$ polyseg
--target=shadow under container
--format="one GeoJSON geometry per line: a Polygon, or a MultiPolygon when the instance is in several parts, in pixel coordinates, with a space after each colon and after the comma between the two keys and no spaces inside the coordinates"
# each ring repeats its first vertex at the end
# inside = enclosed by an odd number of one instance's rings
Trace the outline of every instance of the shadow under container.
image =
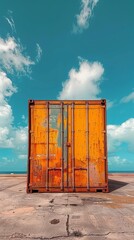
{"type": "Polygon", "coordinates": [[[38,100],[29,100],[29,128],[28,132],[29,136],[28,169],[27,186],[27,193],[38,192],[101,192],[108,192],[108,181],[107,158],[107,147],[106,124],[106,100],[70,100],[60,101],[54,100],[55,101],[38,100]]]}

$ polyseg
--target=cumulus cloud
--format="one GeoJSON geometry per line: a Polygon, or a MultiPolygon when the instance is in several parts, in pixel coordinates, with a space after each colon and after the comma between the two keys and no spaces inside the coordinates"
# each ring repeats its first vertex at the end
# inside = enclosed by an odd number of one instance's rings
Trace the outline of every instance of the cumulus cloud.
{"type": "Polygon", "coordinates": [[[13,139],[10,134],[11,128],[10,130],[10,126],[3,126],[5,127],[0,127],[0,148],[13,148],[13,139]]]}
{"type": "Polygon", "coordinates": [[[28,128],[27,126],[25,127],[20,127],[16,129],[14,129],[14,147],[20,152],[22,152],[26,150],[27,140],[27,136],[28,128]]]}
{"type": "Polygon", "coordinates": [[[121,99],[121,103],[127,103],[132,101],[133,103],[134,101],[134,90],[133,92],[126,96],[121,99]]]}
{"type": "MultiPolygon", "coordinates": [[[[27,126],[18,128],[14,127],[13,122],[14,119],[12,109],[8,102],[9,98],[15,93],[17,92],[17,88],[13,85],[12,81],[7,77],[6,73],[0,71],[0,148],[11,148],[19,155],[26,155],[27,149],[27,126]]],[[[22,156],[18,158],[22,159],[22,156]]],[[[5,161],[4,159],[3,157],[3,161],[5,161]]]]}
{"type": "Polygon", "coordinates": [[[12,108],[10,104],[9,103],[9,99],[13,94],[17,92],[17,87],[13,85],[13,83],[11,79],[7,76],[6,72],[10,73],[14,73],[15,70],[17,74],[21,72],[25,74],[29,71],[29,65],[34,64],[30,59],[30,57],[26,56],[23,55],[23,50],[20,44],[12,37],[8,37],[8,38],[4,40],[4,39],[0,38],[0,148],[13,148],[21,154],[23,154],[26,152],[27,134],[27,127],[22,127],[16,128],[14,125],[14,118],[12,108]]]}
{"type": "Polygon", "coordinates": [[[0,72],[0,147],[12,147],[12,139],[10,136],[11,128],[13,120],[13,115],[11,106],[8,103],[8,102],[7,98],[11,96],[11,95],[17,91],[16,87],[14,87],[11,80],[7,77],[6,73],[2,72],[0,72]]]}
{"type": "Polygon", "coordinates": [[[26,73],[30,71],[30,66],[34,64],[34,63],[30,58],[30,57],[25,54],[24,53],[23,47],[21,45],[18,41],[16,41],[14,37],[9,37],[6,39],[0,38],[0,66],[4,71],[8,71],[8,72],[12,73],[15,71],[20,73],[21,72],[26,74],[26,73]]]}
{"type": "Polygon", "coordinates": [[[17,88],[14,86],[13,85],[12,81],[7,77],[6,73],[5,73],[1,71],[0,72],[0,103],[6,102],[6,98],[10,96],[12,96],[13,93],[17,92],[17,88]]]}
{"type": "Polygon", "coordinates": [[[126,143],[128,146],[128,150],[130,151],[134,151],[134,118],[131,118],[129,119],[121,124],[122,125],[108,125],[107,129],[108,131],[108,151],[111,152],[116,152],[123,143],[126,143]]]}
{"type": "Polygon", "coordinates": [[[5,126],[7,126],[12,123],[13,119],[12,110],[10,105],[6,102],[5,103],[1,104],[3,103],[0,103],[0,127],[3,128],[5,126]]]}
{"type": "Polygon", "coordinates": [[[104,74],[104,69],[101,63],[97,62],[89,62],[85,60],[79,62],[79,70],[72,68],[69,73],[69,78],[63,83],[62,84],[62,90],[59,94],[58,99],[95,99],[97,98],[99,93],[100,93],[100,83],[102,78],[103,72],[104,74]]]}
{"type": "MultiPolygon", "coordinates": [[[[35,61],[32,61],[30,57],[25,52],[20,40],[16,39],[8,35],[8,37],[4,39],[5,38],[0,37],[0,148],[10,148],[14,150],[20,160],[26,158],[27,148],[27,126],[23,127],[22,126],[16,127],[14,125],[14,118],[12,108],[9,102],[10,97],[17,92],[17,87],[13,84],[12,80],[8,76],[8,74],[12,74],[16,75],[23,74],[29,74],[31,71],[31,66],[40,61],[41,56],[42,54],[42,50],[38,43],[37,46],[37,56],[35,61]]],[[[12,30],[12,34],[16,32],[14,20],[13,20],[11,11],[8,11],[9,15],[5,18],[12,30]]],[[[26,117],[22,115],[23,126],[27,124],[26,117]]],[[[6,156],[4,156],[2,161],[6,161],[6,156]]]]}
{"type": "Polygon", "coordinates": [[[36,62],[39,62],[41,58],[42,54],[42,50],[39,44],[37,42],[36,47],[37,47],[37,51],[36,62]]]}
{"type": "Polygon", "coordinates": [[[10,148],[15,149],[15,152],[22,153],[28,152],[27,151],[27,127],[14,128],[13,125],[7,125],[9,126],[0,127],[0,148],[10,148]]]}
{"type": "Polygon", "coordinates": [[[82,32],[83,29],[87,29],[89,25],[89,21],[92,15],[94,7],[95,7],[99,0],[81,0],[81,9],[80,13],[76,15],[76,23],[73,28],[73,32],[75,33],[80,32],[82,32]]]}

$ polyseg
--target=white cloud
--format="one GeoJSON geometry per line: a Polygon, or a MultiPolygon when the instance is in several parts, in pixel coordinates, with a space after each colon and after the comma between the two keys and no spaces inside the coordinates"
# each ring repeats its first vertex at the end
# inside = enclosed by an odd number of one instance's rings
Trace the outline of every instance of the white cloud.
{"type": "Polygon", "coordinates": [[[0,127],[0,148],[10,148],[15,149],[15,152],[21,153],[23,154],[27,152],[27,130],[28,132],[27,127],[14,128],[12,123],[8,123],[7,126],[0,127]]]}
{"type": "Polygon", "coordinates": [[[123,103],[127,103],[131,101],[134,102],[134,92],[133,92],[128,95],[122,98],[121,101],[123,103]]]}
{"type": "Polygon", "coordinates": [[[0,39],[0,52],[4,52],[13,51],[16,47],[17,45],[13,38],[10,37],[6,40],[5,40],[1,38],[0,39]]]}
{"type": "Polygon", "coordinates": [[[25,154],[21,154],[17,157],[22,160],[26,160],[27,159],[27,155],[25,154]]]}
{"type": "Polygon", "coordinates": [[[120,145],[121,147],[121,144],[126,143],[128,146],[128,150],[130,151],[134,151],[134,118],[131,118],[129,119],[121,124],[122,125],[108,125],[107,129],[108,131],[108,148],[109,152],[116,152],[119,148],[120,145]]]}
{"type": "Polygon", "coordinates": [[[13,148],[21,154],[25,154],[26,150],[27,136],[27,127],[22,127],[16,128],[14,125],[14,118],[12,110],[12,108],[9,104],[9,99],[13,94],[17,92],[17,88],[13,85],[12,80],[7,77],[7,75],[2,69],[6,70],[7,72],[11,72],[15,71],[20,73],[21,72],[25,73],[29,70],[29,66],[34,63],[31,61],[29,57],[23,55],[23,50],[20,44],[12,37],[9,37],[5,40],[1,38],[0,39],[0,148],[13,148]]]}
{"type": "Polygon", "coordinates": [[[9,37],[5,40],[1,38],[0,39],[0,65],[1,69],[5,70],[11,73],[13,73],[15,70],[18,74],[18,72],[26,73],[25,74],[30,71],[30,66],[34,64],[34,63],[30,58],[29,56],[25,55],[22,47],[20,43],[15,40],[15,38],[11,37],[9,37]]]}
{"type": "Polygon", "coordinates": [[[0,104],[4,102],[6,102],[6,98],[10,96],[12,96],[13,93],[17,92],[17,88],[14,86],[13,85],[11,80],[7,77],[6,73],[5,73],[1,71],[0,72],[0,104]]]}
{"type": "Polygon", "coordinates": [[[26,119],[25,115],[22,115],[21,119],[22,117],[22,120],[24,120],[26,119]]]}
{"type": "Polygon", "coordinates": [[[115,171],[115,170],[120,172],[121,171],[133,171],[134,169],[134,163],[133,159],[129,159],[126,157],[122,157],[118,155],[115,155],[108,157],[108,166],[110,171],[115,171]]]}
{"type": "Polygon", "coordinates": [[[114,101],[107,100],[107,109],[109,109],[113,107],[114,103],[114,101]]]}
{"type": "Polygon", "coordinates": [[[10,10],[8,10],[8,17],[5,17],[6,20],[10,26],[13,33],[17,32],[16,31],[15,25],[12,15],[13,12],[10,10]]]}
{"type": "Polygon", "coordinates": [[[115,167],[116,165],[116,168],[118,164],[119,166],[122,165],[130,163],[128,162],[130,161],[125,158],[121,158],[120,156],[112,156],[108,158],[108,165],[111,166],[111,165],[115,167]]]}
{"type": "Polygon", "coordinates": [[[0,127],[3,127],[8,125],[12,123],[13,119],[11,106],[6,102],[4,104],[3,102],[3,106],[0,102],[0,127]]]}
{"type": "Polygon", "coordinates": [[[0,170],[2,170],[2,168],[6,166],[10,163],[13,162],[12,159],[8,159],[7,157],[3,157],[1,158],[0,159],[0,165],[1,169],[0,170]]]}
{"type": "Polygon", "coordinates": [[[91,18],[94,7],[95,7],[99,0],[81,0],[81,10],[80,14],[77,14],[76,17],[76,25],[75,23],[73,31],[74,33],[81,32],[82,32],[83,29],[87,29],[89,25],[89,19],[91,18]]]}
{"type": "Polygon", "coordinates": [[[14,21],[12,17],[8,18],[9,17],[5,17],[5,18],[9,24],[13,32],[16,32],[15,27],[14,21]]]}
{"type": "Polygon", "coordinates": [[[26,150],[27,140],[27,133],[28,129],[27,126],[25,127],[19,127],[19,128],[14,130],[14,146],[16,149],[17,150],[20,152],[22,152],[26,150]]]}
{"type": "Polygon", "coordinates": [[[13,148],[13,139],[10,135],[10,130],[11,132],[10,126],[3,126],[5,127],[0,127],[0,148],[13,148]]]}
{"type": "Polygon", "coordinates": [[[21,153],[26,152],[27,134],[27,127],[23,127],[15,128],[13,125],[13,121],[14,119],[12,109],[8,102],[9,97],[10,97],[15,93],[17,92],[17,88],[14,86],[13,85],[11,80],[7,77],[6,73],[2,72],[0,72],[0,148],[13,148],[15,149],[21,153]]]}
{"type": "Polygon", "coordinates": [[[41,58],[42,54],[42,50],[39,44],[37,42],[36,47],[37,47],[37,51],[36,62],[39,62],[41,58]]]}
{"type": "Polygon", "coordinates": [[[11,106],[8,104],[8,100],[7,100],[11,95],[17,91],[16,87],[13,86],[12,82],[7,76],[4,72],[0,72],[0,147],[13,147],[12,138],[10,135],[12,127],[13,119],[13,115],[11,106]]]}
{"type": "MultiPolygon", "coordinates": [[[[30,67],[40,60],[42,53],[41,47],[37,43],[37,56],[35,62],[31,60],[29,56],[25,52],[19,40],[14,39],[16,38],[8,36],[6,39],[0,38],[0,148],[12,148],[19,159],[23,159],[26,155],[27,151],[27,126],[23,127],[22,126],[18,127],[14,127],[14,118],[12,108],[10,104],[9,105],[9,100],[12,95],[17,92],[17,88],[13,84],[12,80],[8,78],[7,74],[10,73],[17,75],[21,73],[23,74],[27,74],[31,72],[30,67]]],[[[12,30],[12,32],[16,32],[14,20],[13,20],[11,11],[9,11],[9,16],[5,18],[12,30]]],[[[23,125],[26,124],[26,118],[23,114],[22,117],[23,125]]],[[[4,156],[2,161],[6,161],[6,156],[4,156]]]]}
{"type": "Polygon", "coordinates": [[[26,116],[23,114],[21,117],[21,123],[19,124],[23,124],[22,123],[27,125],[28,120],[26,116]]]}
{"type": "Polygon", "coordinates": [[[63,89],[62,90],[59,94],[58,99],[95,99],[97,98],[99,93],[100,93],[100,84],[102,76],[104,72],[104,69],[101,63],[97,62],[94,62],[92,63],[85,60],[79,62],[79,69],[71,69],[69,73],[69,79],[68,79],[63,83],[62,84],[63,89]]]}

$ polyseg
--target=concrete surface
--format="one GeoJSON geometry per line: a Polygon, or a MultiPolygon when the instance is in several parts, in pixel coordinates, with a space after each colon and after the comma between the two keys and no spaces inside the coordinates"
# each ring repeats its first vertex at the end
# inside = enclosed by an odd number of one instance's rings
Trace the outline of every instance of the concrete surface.
{"type": "Polygon", "coordinates": [[[127,240],[134,240],[134,175],[120,175],[114,174],[109,176],[110,193],[65,193],[40,193],[26,194],[25,190],[26,186],[26,176],[0,176],[0,240],[11,239],[15,240],[48,239],[75,240],[79,239],[84,240],[100,240],[109,239],[118,240],[122,239],[127,240]]]}

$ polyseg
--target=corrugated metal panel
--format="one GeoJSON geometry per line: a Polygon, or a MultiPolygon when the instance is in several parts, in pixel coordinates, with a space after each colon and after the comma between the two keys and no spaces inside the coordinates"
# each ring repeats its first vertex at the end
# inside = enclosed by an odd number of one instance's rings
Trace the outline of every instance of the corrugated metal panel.
{"type": "Polygon", "coordinates": [[[62,192],[60,191],[69,192],[78,191],[76,192],[89,191],[91,192],[100,191],[108,192],[107,165],[106,130],[106,100],[92,100],[86,101],[82,100],[70,101],[49,101],[29,100],[29,145],[28,168],[28,175],[27,192],[32,192],[36,191],[41,192],[62,192]]]}

